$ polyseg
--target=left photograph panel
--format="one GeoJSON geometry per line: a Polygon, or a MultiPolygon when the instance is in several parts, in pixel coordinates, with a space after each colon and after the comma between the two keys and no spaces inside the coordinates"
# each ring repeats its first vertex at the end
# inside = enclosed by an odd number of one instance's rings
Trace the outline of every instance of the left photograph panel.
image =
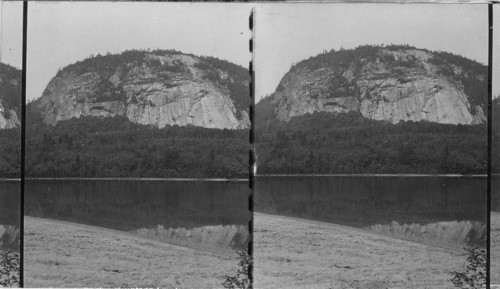
{"type": "Polygon", "coordinates": [[[20,215],[21,185],[20,181],[21,153],[21,119],[22,69],[23,13],[22,2],[11,2],[1,1],[0,6],[0,109],[0,255],[0,287],[20,287],[20,215]]]}
{"type": "Polygon", "coordinates": [[[247,253],[250,237],[248,225],[251,217],[249,209],[248,157],[250,128],[249,108],[251,101],[249,91],[250,75],[247,67],[252,57],[248,49],[250,5],[188,3],[90,2],[31,2],[28,7],[27,42],[26,167],[24,261],[24,285],[28,287],[93,287],[230,288],[236,284],[248,284],[247,272],[250,259],[247,253]]]}

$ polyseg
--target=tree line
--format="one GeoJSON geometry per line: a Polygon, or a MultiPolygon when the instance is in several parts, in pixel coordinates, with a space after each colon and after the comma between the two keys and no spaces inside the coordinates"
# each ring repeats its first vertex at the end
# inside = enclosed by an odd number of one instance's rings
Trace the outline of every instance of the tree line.
{"type": "Polygon", "coordinates": [[[367,119],[357,112],[335,114],[322,112],[292,118],[290,122],[269,121],[257,126],[255,131],[258,166],[258,174],[322,174],[383,173],[398,174],[402,173],[423,174],[487,174],[487,124],[469,126],[433,123],[429,122],[404,122],[395,124],[367,119]]]}
{"type": "MultiPolygon", "coordinates": [[[[254,132],[259,174],[318,173],[432,173],[485,174],[487,169],[487,124],[469,126],[432,123],[428,122],[403,122],[395,125],[385,122],[366,119],[356,112],[342,114],[316,113],[293,118],[290,122],[263,121],[258,113],[254,132]]],[[[83,117],[60,122],[54,127],[45,125],[38,121],[27,126],[26,138],[26,175],[32,177],[248,177],[249,130],[221,130],[196,127],[167,127],[162,129],[132,123],[123,117],[102,118],[96,117],[83,117]]],[[[20,177],[20,128],[0,130],[0,177],[20,177]]],[[[492,173],[500,173],[500,100],[494,99],[492,114],[492,173]]]]}
{"type": "Polygon", "coordinates": [[[248,178],[249,130],[222,130],[188,126],[189,127],[168,126],[163,129],[132,123],[126,117],[83,117],[62,121],[53,127],[42,124],[29,126],[27,130],[26,151],[26,177],[170,177],[193,178],[248,178]]]}

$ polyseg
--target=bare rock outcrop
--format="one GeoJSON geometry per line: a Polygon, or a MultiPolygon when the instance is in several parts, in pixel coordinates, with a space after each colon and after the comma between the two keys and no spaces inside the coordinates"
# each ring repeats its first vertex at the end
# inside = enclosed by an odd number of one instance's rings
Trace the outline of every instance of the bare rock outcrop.
{"type": "Polygon", "coordinates": [[[21,125],[18,117],[15,111],[11,109],[5,109],[0,102],[0,129],[9,129],[17,127],[21,125]]]}
{"type": "Polygon", "coordinates": [[[327,52],[294,65],[283,78],[267,104],[271,104],[274,117],[282,121],[288,121],[293,117],[315,112],[344,112],[355,111],[370,119],[387,121],[394,124],[403,121],[425,121],[449,124],[478,124],[486,121],[487,85],[487,71],[485,66],[462,57],[442,52],[432,52],[407,46],[364,46],[356,49],[327,52]]]}
{"type": "Polygon", "coordinates": [[[41,98],[37,100],[35,105],[39,108],[43,122],[53,125],[62,120],[84,116],[125,116],[132,122],[161,128],[170,125],[184,126],[189,125],[221,129],[240,129],[249,128],[250,124],[248,113],[250,99],[248,93],[248,72],[243,68],[219,59],[184,54],[174,51],[129,51],[119,55],[97,56],[72,65],[62,70],[50,81],[41,98]]]}
{"type": "Polygon", "coordinates": [[[0,64],[0,129],[9,129],[19,127],[21,123],[18,116],[20,113],[21,91],[21,71],[11,66],[1,63],[0,64]]]}

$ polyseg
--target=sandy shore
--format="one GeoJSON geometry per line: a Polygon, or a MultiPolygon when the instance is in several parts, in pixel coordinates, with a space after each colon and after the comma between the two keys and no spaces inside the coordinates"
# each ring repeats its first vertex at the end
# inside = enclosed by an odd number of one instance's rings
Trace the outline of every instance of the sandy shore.
{"type": "Polygon", "coordinates": [[[254,220],[254,288],[374,288],[453,288],[450,272],[454,270],[460,270],[466,258],[460,251],[430,246],[409,241],[401,240],[354,228],[327,223],[256,213],[254,220]]]}
{"type": "Polygon", "coordinates": [[[491,247],[490,256],[490,276],[491,284],[496,284],[500,285],[500,213],[492,212],[491,215],[491,231],[490,229],[491,236],[490,243],[491,247]]]}
{"type": "Polygon", "coordinates": [[[25,217],[25,241],[24,282],[26,287],[148,287],[175,288],[220,288],[225,274],[234,275],[237,269],[236,253],[230,250],[214,249],[209,251],[172,245],[148,239],[124,232],[79,224],[29,217],[25,217]]]}

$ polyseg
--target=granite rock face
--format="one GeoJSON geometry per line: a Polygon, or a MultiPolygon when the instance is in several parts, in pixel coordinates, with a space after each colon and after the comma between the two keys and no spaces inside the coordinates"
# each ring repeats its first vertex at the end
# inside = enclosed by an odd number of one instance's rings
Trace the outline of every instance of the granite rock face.
{"type": "Polygon", "coordinates": [[[10,109],[5,109],[1,103],[0,101],[0,129],[9,129],[17,127],[21,124],[17,115],[15,111],[10,109]]]}
{"type": "Polygon", "coordinates": [[[303,61],[294,66],[282,79],[276,90],[270,97],[274,117],[282,121],[288,121],[293,117],[315,112],[344,112],[355,111],[370,119],[387,121],[394,124],[403,121],[425,121],[448,124],[478,124],[486,121],[486,110],[487,96],[486,83],[487,79],[485,66],[462,57],[444,53],[437,53],[410,47],[382,47],[366,46],[354,50],[333,52],[329,52],[303,61]]]}
{"type": "Polygon", "coordinates": [[[250,98],[248,94],[249,79],[245,78],[245,69],[230,63],[216,59],[183,54],[179,52],[165,51],[146,52],[142,51],[131,51],[118,55],[98,56],[69,66],[58,73],[48,84],[42,96],[35,104],[41,113],[42,121],[53,126],[59,121],[82,116],[125,116],[132,122],[161,128],[170,125],[184,126],[189,125],[221,129],[242,129],[251,127],[248,112],[250,98]],[[232,74],[236,70],[238,74],[232,74]]]}
{"type": "Polygon", "coordinates": [[[20,113],[21,91],[21,71],[11,66],[1,63],[0,64],[0,129],[9,129],[19,127],[21,123],[18,116],[20,113]]]}

